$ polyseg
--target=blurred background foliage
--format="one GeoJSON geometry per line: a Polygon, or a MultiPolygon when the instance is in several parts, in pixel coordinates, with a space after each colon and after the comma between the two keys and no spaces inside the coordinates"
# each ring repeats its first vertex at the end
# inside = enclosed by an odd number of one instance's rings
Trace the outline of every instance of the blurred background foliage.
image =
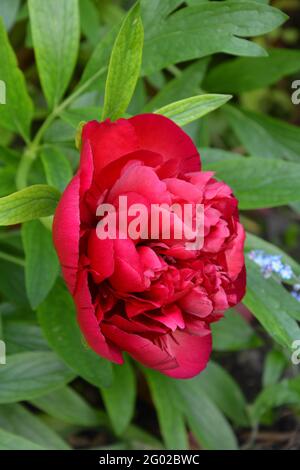
{"type": "MultiPolygon", "coordinates": [[[[214,348],[213,359],[205,372],[190,381],[174,381],[153,371],[143,369],[128,358],[124,367],[113,367],[86,348],[74,319],[74,307],[59,277],[59,268],[52,244],[48,220],[38,220],[0,230],[0,338],[5,339],[9,361],[5,367],[0,365],[0,448],[31,449],[105,448],[130,449],[224,449],[249,448],[285,449],[300,448],[299,414],[300,410],[300,366],[292,365],[293,341],[300,340],[299,264],[300,214],[300,105],[292,102],[293,82],[300,79],[300,0],[249,1],[161,0],[141,0],[141,7],[145,36],[142,73],[127,113],[151,112],[173,102],[203,93],[223,93],[233,95],[230,103],[199,119],[184,126],[199,148],[204,168],[216,171],[216,175],[231,185],[240,201],[243,222],[249,234],[246,246],[248,289],[244,302],[213,327],[214,348]],[[261,259],[274,256],[267,265],[261,259]],[[276,260],[282,268],[275,269],[276,260]]],[[[0,78],[14,80],[15,88],[10,98],[15,104],[15,111],[0,106],[0,197],[5,196],[25,185],[18,175],[22,155],[43,123],[48,122],[35,150],[26,184],[47,183],[62,192],[77,166],[79,156],[74,142],[75,132],[80,122],[100,118],[103,104],[107,65],[115,37],[126,12],[134,2],[123,0],[79,0],[80,32],[77,25],[76,0],[46,0],[39,2],[50,11],[43,19],[45,28],[32,29],[32,23],[42,25],[34,16],[34,1],[0,0],[1,31],[0,38],[0,78]],[[65,8],[67,30],[55,25],[56,12],[60,19],[62,4],[65,8]],[[59,71],[55,90],[49,86],[47,73],[59,71]],[[23,74],[16,72],[14,55],[23,74]]]]}

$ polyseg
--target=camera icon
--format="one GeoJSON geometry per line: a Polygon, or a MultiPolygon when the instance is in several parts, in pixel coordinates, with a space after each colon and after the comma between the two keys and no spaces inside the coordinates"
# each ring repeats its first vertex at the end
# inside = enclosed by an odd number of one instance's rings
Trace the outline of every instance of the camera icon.
{"type": "Polygon", "coordinates": [[[0,104],[6,104],[6,85],[4,81],[2,80],[0,80],[0,104]]]}

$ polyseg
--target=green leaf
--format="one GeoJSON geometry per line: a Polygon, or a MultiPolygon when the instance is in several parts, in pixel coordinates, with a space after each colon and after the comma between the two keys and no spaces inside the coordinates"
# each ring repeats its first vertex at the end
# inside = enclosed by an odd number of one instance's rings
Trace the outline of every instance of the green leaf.
{"type": "Polygon", "coordinates": [[[4,28],[2,17],[0,19],[0,55],[1,59],[0,66],[0,125],[7,129],[20,134],[26,141],[29,137],[30,126],[33,114],[33,105],[27,91],[24,77],[21,71],[18,67],[17,60],[14,52],[8,40],[7,34],[4,28]],[[3,104],[3,98],[6,100],[3,104]]]}
{"type": "Polygon", "coordinates": [[[240,209],[252,209],[281,206],[293,201],[300,201],[300,187],[299,183],[300,173],[300,164],[273,159],[267,160],[261,158],[253,157],[244,158],[242,157],[210,164],[206,166],[211,170],[215,171],[215,176],[219,179],[223,180],[232,188],[235,195],[238,199],[240,209]]]}
{"type": "Polygon", "coordinates": [[[46,450],[46,448],[44,448],[20,436],[13,434],[2,429],[0,429],[0,450],[19,450],[17,451],[24,450],[46,450]]]}
{"type": "Polygon", "coordinates": [[[263,88],[278,82],[282,78],[300,71],[300,51],[285,49],[268,49],[269,56],[256,58],[248,57],[239,58],[227,61],[213,68],[208,74],[204,81],[203,87],[210,92],[233,93],[241,93],[252,90],[263,88]]]}
{"type": "Polygon", "coordinates": [[[50,350],[39,326],[34,323],[30,323],[25,320],[15,319],[13,317],[3,320],[3,333],[7,349],[7,354],[13,354],[21,352],[32,351],[45,351],[50,350]]]}
{"type": "Polygon", "coordinates": [[[299,127],[286,123],[280,120],[256,113],[239,109],[228,105],[223,108],[225,115],[237,136],[250,155],[265,158],[273,158],[284,159],[299,162],[300,146],[300,132],[299,127]]]}
{"type": "Polygon", "coordinates": [[[255,43],[243,39],[264,34],[280,26],[288,17],[276,8],[249,1],[229,0],[225,2],[208,2],[197,6],[178,9],[174,14],[165,13],[165,18],[160,21],[153,20],[153,27],[146,31],[143,64],[143,74],[148,75],[169,65],[176,63],[206,56],[219,52],[223,52],[243,56],[259,56],[266,55],[265,51],[255,43]]]}
{"type": "Polygon", "coordinates": [[[4,23],[7,30],[10,30],[14,23],[16,19],[17,15],[20,5],[20,0],[2,0],[0,4],[0,15],[2,18],[4,23]]]}
{"type": "Polygon", "coordinates": [[[102,423],[107,420],[106,416],[103,411],[94,410],[78,393],[68,386],[66,386],[44,395],[36,398],[30,401],[33,405],[56,419],[72,425],[90,427],[97,427],[104,424],[102,423]]]}
{"type": "Polygon", "coordinates": [[[25,273],[26,289],[29,300],[33,310],[44,300],[52,288],[58,275],[59,269],[59,262],[53,244],[51,232],[45,228],[39,220],[35,220],[22,225],[22,235],[26,262],[25,267],[25,273]]]}
{"type": "Polygon", "coordinates": [[[213,450],[222,450],[237,449],[237,443],[236,438],[230,426],[224,416],[211,399],[206,393],[201,386],[199,379],[201,375],[190,380],[172,382],[179,395],[178,403],[186,417],[194,435],[204,449],[213,450]]]}
{"type": "Polygon", "coordinates": [[[71,297],[64,286],[61,282],[57,282],[47,298],[38,309],[38,318],[47,339],[49,343],[54,350],[66,363],[72,369],[86,380],[96,386],[109,386],[112,379],[112,370],[110,362],[102,358],[90,349],[84,342],[83,338],[76,320],[76,315],[74,305],[71,297]]]}
{"type": "Polygon", "coordinates": [[[108,118],[115,120],[120,117],[125,113],[134,92],[140,71],[142,56],[144,32],[140,16],[140,8],[138,2],[126,16],[123,22],[112,51],[108,72],[105,91],[105,96],[102,120],[108,118]]]}
{"type": "Polygon", "coordinates": [[[225,317],[218,322],[211,325],[212,330],[214,350],[219,351],[237,351],[245,349],[249,349],[258,347],[262,345],[262,341],[255,333],[253,329],[243,317],[237,312],[231,309],[225,313],[225,317]]]}
{"type": "Polygon", "coordinates": [[[41,157],[44,169],[46,175],[47,183],[51,186],[57,188],[62,193],[72,177],[72,170],[70,162],[60,150],[54,147],[46,147],[42,152],[41,157]]]}
{"type": "Polygon", "coordinates": [[[73,379],[74,375],[57,357],[53,352],[26,352],[13,355],[7,357],[7,361],[6,365],[0,368],[0,403],[11,403],[25,400],[29,400],[49,392],[64,385],[73,379]]]}
{"type": "Polygon", "coordinates": [[[178,397],[174,391],[173,385],[169,378],[161,374],[149,369],[143,369],[145,375],[147,380],[158,417],[161,432],[167,449],[184,450],[188,449],[187,435],[183,415],[179,409],[176,401],[178,397]]]}
{"type": "Polygon", "coordinates": [[[271,278],[265,280],[259,268],[252,260],[247,260],[247,292],[243,302],[246,306],[255,316],[274,340],[289,350],[291,350],[293,341],[300,338],[300,330],[296,322],[291,316],[299,317],[299,303],[281,286],[277,282],[271,278]]]}
{"type": "Polygon", "coordinates": [[[258,396],[252,406],[251,410],[251,415],[253,422],[259,422],[261,417],[265,413],[270,409],[284,405],[300,405],[300,385],[299,376],[295,378],[290,380],[284,380],[278,384],[272,385],[263,390],[258,396]]]}
{"type": "Polygon", "coordinates": [[[274,349],[269,351],[266,357],[264,367],[262,380],[264,388],[277,383],[284,370],[288,366],[288,362],[286,358],[282,353],[283,352],[274,349]]]}
{"type": "Polygon", "coordinates": [[[15,168],[9,167],[5,167],[7,168],[1,168],[0,171],[0,197],[4,197],[13,192],[16,190],[16,186],[15,182],[16,172],[15,168]]]}
{"type": "Polygon", "coordinates": [[[199,376],[199,385],[228,418],[230,418],[236,425],[245,427],[249,424],[246,409],[246,401],[239,386],[228,373],[228,372],[219,365],[211,361],[210,361],[207,367],[199,376]]]}
{"type": "Polygon", "coordinates": [[[43,90],[49,106],[52,110],[57,105],[64,94],[71,78],[77,59],[80,32],[78,0],[51,0],[51,2],[42,2],[39,0],[28,0],[32,36],[38,70],[43,90]]]}
{"type": "Polygon", "coordinates": [[[24,269],[20,266],[9,262],[4,260],[0,260],[0,291],[4,298],[8,300],[14,304],[22,306],[22,308],[29,307],[25,286],[24,269]]]}
{"type": "Polygon", "coordinates": [[[146,105],[143,110],[145,113],[154,111],[154,110],[173,102],[187,98],[196,93],[199,92],[199,87],[205,75],[208,64],[208,59],[205,58],[195,62],[182,71],[178,76],[168,82],[146,105]]]}
{"type": "Polygon", "coordinates": [[[136,389],[136,385],[135,374],[129,361],[127,359],[122,366],[114,366],[113,370],[114,372],[114,379],[111,386],[107,389],[101,388],[101,394],[107,411],[116,435],[122,435],[130,423],[133,417],[135,409],[136,389]]]}
{"type": "Polygon", "coordinates": [[[13,225],[39,218],[48,216],[53,214],[54,212],[60,197],[59,191],[49,186],[40,184],[31,186],[5,197],[0,198],[0,226],[13,225]]]}
{"type": "Polygon", "coordinates": [[[18,404],[6,404],[0,406],[0,428],[9,432],[15,434],[47,449],[56,450],[68,450],[69,446],[49,427],[35,415],[30,412],[24,407],[18,404]]]}
{"type": "Polygon", "coordinates": [[[203,94],[175,102],[165,106],[155,111],[156,114],[161,114],[171,119],[175,122],[180,126],[183,126],[200,118],[213,111],[221,106],[227,102],[232,97],[228,95],[213,95],[215,94],[207,95],[203,94]]]}

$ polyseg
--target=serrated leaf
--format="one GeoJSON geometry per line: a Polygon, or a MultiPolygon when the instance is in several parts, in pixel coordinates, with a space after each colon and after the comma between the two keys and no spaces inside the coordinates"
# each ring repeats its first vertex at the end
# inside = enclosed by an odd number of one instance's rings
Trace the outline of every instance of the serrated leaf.
{"type": "Polygon", "coordinates": [[[245,1],[229,0],[225,2],[207,2],[197,6],[188,7],[179,9],[169,16],[167,11],[162,20],[153,22],[153,27],[146,31],[143,64],[143,74],[148,75],[171,64],[202,57],[221,52],[244,56],[259,56],[266,55],[265,51],[257,44],[243,39],[246,37],[257,36],[268,32],[281,25],[288,17],[280,11],[267,5],[245,1]]]}
{"type": "Polygon", "coordinates": [[[33,185],[14,193],[0,199],[0,226],[14,225],[35,219],[52,215],[54,212],[60,197],[59,191],[47,185],[33,185]]]}
{"type": "Polygon", "coordinates": [[[155,111],[156,114],[160,114],[171,119],[175,122],[180,126],[183,126],[200,118],[213,111],[221,106],[227,102],[232,96],[226,95],[217,95],[211,94],[209,95],[203,94],[175,102],[165,106],[155,111]]]}
{"type": "Polygon", "coordinates": [[[76,320],[76,315],[74,305],[71,297],[64,285],[58,281],[45,301],[40,306],[38,310],[38,318],[48,342],[55,351],[66,363],[72,369],[86,380],[96,386],[109,386],[112,379],[112,368],[110,362],[102,358],[89,348],[84,342],[83,338],[76,320]]]}
{"type": "Polygon", "coordinates": [[[102,120],[108,118],[115,120],[120,117],[125,113],[134,92],[139,75],[141,66],[144,34],[143,27],[140,16],[140,8],[138,3],[129,11],[123,22],[112,51],[108,72],[105,91],[105,96],[102,120]]]}
{"type": "Polygon", "coordinates": [[[28,2],[33,43],[34,47],[38,70],[43,90],[49,106],[52,109],[57,105],[64,94],[72,75],[77,59],[80,32],[78,0],[52,0],[48,2],[42,2],[39,0],[30,0],[28,2]]]}
{"type": "Polygon", "coordinates": [[[7,356],[6,365],[0,367],[0,403],[11,403],[25,400],[29,400],[54,390],[64,385],[73,379],[74,375],[58,358],[53,352],[37,352],[26,352],[7,356]]]}
{"type": "Polygon", "coordinates": [[[25,273],[26,289],[29,300],[33,310],[44,300],[52,288],[59,273],[59,262],[53,244],[51,232],[45,228],[39,220],[35,220],[22,225],[22,236],[26,262],[25,267],[25,273]]]}
{"type": "Polygon", "coordinates": [[[7,34],[5,30],[2,18],[0,18],[0,55],[1,59],[0,64],[0,125],[7,129],[20,134],[25,140],[29,139],[30,126],[33,115],[33,107],[32,102],[27,91],[24,77],[21,71],[18,67],[16,56],[8,40],[7,34]]]}

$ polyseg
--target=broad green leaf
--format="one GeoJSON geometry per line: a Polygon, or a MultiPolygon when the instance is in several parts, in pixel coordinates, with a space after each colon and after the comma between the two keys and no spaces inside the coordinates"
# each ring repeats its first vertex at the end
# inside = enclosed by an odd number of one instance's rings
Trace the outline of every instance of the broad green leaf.
{"type": "Polygon", "coordinates": [[[27,91],[24,77],[21,71],[18,67],[17,60],[14,52],[8,40],[7,34],[4,28],[2,17],[0,20],[0,55],[1,59],[0,64],[0,125],[5,128],[20,134],[25,140],[29,139],[30,126],[33,114],[33,107],[32,102],[27,91]]]}
{"type": "Polygon", "coordinates": [[[231,160],[226,160],[208,165],[209,169],[215,171],[215,176],[219,179],[223,180],[232,188],[235,195],[238,199],[240,209],[251,209],[281,206],[293,201],[300,201],[300,187],[299,183],[300,173],[300,164],[272,159],[267,160],[255,157],[249,157],[247,158],[235,158],[231,160]]]}
{"type": "Polygon", "coordinates": [[[183,415],[180,411],[176,401],[178,397],[174,391],[173,385],[169,378],[161,374],[149,369],[143,369],[145,375],[147,380],[158,417],[161,432],[167,449],[184,450],[188,448],[187,435],[183,415]]]}
{"type": "Polygon", "coordinates": [[[10,30],[14,23],[20,6],[20,0],[1,0],[0,5],[0,15],[2,18],[4,23],[7,30],[10,30]]]}
{"type": "Polygon", "coordinates": [[[169,81],[146,105],[143,110],[143,112],[151,112],[170,103],[190,97],[192,94],[196,94],[199,90],[199,86],[205,74],[207,68],[208,62],[207,58],[204,58],[187,67],[179,76],[169,81]]]}
{"type": "Polygon", "coordinates": [[[140,16],[140,8],[138,3],[129,11],[123,22],[112,51],[107,77],[105,92],[105,96],[103,114],[102,119],[109,118],[114,121],[125,113],[134,92],[140,72],[143,46],[143,27],[140,16]]]}
{"type": "Polygon", "coordinates": [[[157,26],[164,21],[170,13],[176,9],[181,3],[182,5],[182,0],[141,0],[141,11],[143,23],[145,31],[149,34],[153,28],[154,30],[159,27],[157,26]]]}
{"type": "Polygon", "coordinates": [[[135,411],[136,387],[135,373],[127,359],[122,366],[113,366],[114,378],[110,387],[105,389],[101,387],[101,393],[106,409],[111,421],[114,430],[117,435],[122,435],[128,426],[132,419],[135,411]]]}
{"type": "Polygon", "coordinates": [[[44,395],[36,398],[30,401],[34,406],[53,417],[66,423],[78,426],[97,427],[101,425],[105,422],[107,422],[107,418],[104,412],[93,409],[78,393],[68,386],[66,386],[44,395]]]}
{"type": "Polygon", "coordinates": [[[33,310],[44,300],[52,288],[58,275],[59,269],[59,262],[53,244],[52,235],[50,231],[45,228],[39,220],[35,220],[22,225],[22,235],[26,262],[25,267],[25,273],[26,289],[29,300],[33,310]]]}
{"type": "Polygon", "coordinates": [[[247,292],[243,302],[259,321],[270,335],[276,341],[288,350],[291,350],[293,341],[300,338],[300,329],[296,322],[291,316],[299,318],[299,314],[300,304],[281,286],[277,282],[271,278],[265,280],[259,268],[252,260],[247,260],[247,292]]]}
{"type": "Polygon", "coordinates": [[[11,433],[4,430],[0,428],[0,450],[19,450],[17,451],[24,450],[46,450],[46,447],[42,447],[20,436],[11,433]]]}
{"type": "Polygon", "coordinates": [[[86,380],[96,386],[109,386],[112,379],[112,372],[111,363],[101,357],[94,352],[84,343],[83,338],[76,320],[76,315],[74,305],[71,297],[64,285],[58,281],[47,298],[38,309],[38,318],[47,339],[49,343],[54,350],[66,363],[72,369],[86,380]]]}
{"type": "Polygon", "coordinates": [[[4,197],[13,192],[16,191],[15,176],[16,178],[16,169],[12,167],[8,167],[4,168],[0,168],[0,197],[4,197]]]}
{"type": "Polygon", "coordinates": [[[155,111],[156,114],[161,114],[171,119],[175,122],[180,126],[183,126],[200,118],[213,111],[226,103],[232,97],[229,95],[217,95],[211,94],[209,95],[203,94],[175,102],[165,106],[155,111]]]}
{"type": "Polygon", "coordinates": [[[285,49],[270,49],[268,52],[269,56],[256,58],[250,57],[237,58],[223,63],[213,68],[206,77],[203,85],[205,89],[211,92],[232,93],[236,94],[251,90],[263,88],[278,82],[282,78],[300,71],[300,51],[285,49]]]}
{"type": "Polygon", "coordinates": [[[13,304],[24,307],[29,307],[28,300],[26,293],[24,271],[23,267],[5,260],[0,260],[0,291],[4,298],[8,300],[13,304]]]}
{"type": "Polygon", "coordinates": [[[35,219],[52,215],[54,212],[60,197],[59,191],[47,185],[40,184],[31,186],[5,197],[0,198],[0,226],[14,225],[35,219]]]}
{"type": "Polygon", "coordinates": [[[288,362],[286,358],[282,353],[282,352],[274,349],[269,351],[265,359],[263,374],[262,380],[264,388],[273,385],[277,383],[284,370],[288,366],[288,362]]]}
{"type": "Polygon", "coordinates": [[[78,0],[53,0],[46,2],[42,2],[39,0],[29,0],[28,4],[29,8],[30,20],[33,42],[39,75],[44,93],[50,108],[55,108],[64,94],[71,78],[77,59],[80,32],[78,0]]]}
{"type": "Polygon", "coordinates": [[[299,376],[295,378],[290,380],[284,380],[278,384],[272,385],[263,390],[258,396],[252,406],[251,410],[251,415],[253,422],[259,422],[262,415],[270,409],[284,405],[297,405],[299,408],[300,402],[300,385],[299,376]]]}
{"type": "Polygon", "coordinates": [[[42,152],[41,157],[44,169],[46,175],[47,183],[51,186],[56,188],[62,192],[70,181],[72,177],[72,170],[71,165],[69,161],[63,153],[58,149],[54,147],[46,147],[42,152]]]}
{"type": "Polygon", "coordinates": [[[221,52],[244,56],[259,56],[266,55],[265,51],[255,43],[243,38],[261,35],[270,31],[281,25],[288,18],[285,14],[278,10],[269,6],[249,1],[229,0],[225,2],[211,2],[203,3],[197,6],[182,8],[167,17],[162,21],[154,21],[154,25],[148,32],[145,28],[146,34],[143,61],[143,74],[148,75],[171,64],[202,57],[221,52]]]}
{"type": "Polygon", "coordinates": [[[253,329],[242,316],[242,315],[230,308],[225,314],[224,318],[218,322],[211,324],[213,339],[213,348],[217,351],[237,351],[245,349],[249,349],[258,347],[262,345],[262,341],[256,334],[253,329]]]}
{"type": "Polygon", "coordinates": [[[199,151],[201,158],[203,169],[208,170],[210,169],[210,165],[215,163],[222,162],[225,160],[231,160],[237,158],[241,158],[241,155],[233,152],[227,151],[222,149],[214,148],[200,147],[199,151]]]}
{"type": "Polygon", "coordinates": [[[15,354],[20,352],[31,351],[45,351],[49,350],[48,344],[45,339],[39,326],[35,324],[19,318],[15,319],[9,317],[8,319],[3,321],[3,332],[7,349],[7,354],[15,354]]]}
{"type": "Polygon", "coordinates": [[[28,352],[12,355],[7,357],[7,362],[5,366],[0,368],[0,403],[11,403],[25,400],[29,400],[54,390],[64,385],[74,378],[74,374],[60,361],[54,353],[50,352],[39,352],[28,352]]]}
{"type": "Polygon", "coordinates": [[[237,426],[248,426],[248,417],[246,411],[246,401],[240,388],[233,378],[229,375],[227,371],[217,364],[212,361],[210,361],[207,367],[199,376],[199,385],[222,411],[225,415],[233,421],[237,426]]]}
{"type": "Polygon", "coordinates": [[[0,406],[0,428],[14,434],[24,438],[47,449],[56,450],[68,450],[69,446],[49,427],[41,420],[37,416],[30,412],[24,407],[18,404],[6,404],[0,406]]]}
{"type": "Polygon", "coordinates": [[[283,159],[299,162],[300,148],[300,128],[277,119],[269,117],[265,115],[239,109],[228,105],[222,109],[226,118],[239,139],[250,155],[264,158],[283,159]]]}
{"type": "Polygon", "coordinates": [[[236,438],[230,426],[224,416],[204,390],[199,381],[200,375],[191,380],[179,381],[173,381],[174,386],[178,392],[179,397],[178,404],[187,418],[188,423],[194,435],[204,449],[213,450],[222,450],[237,449],[237,443],[236,438]]]}

